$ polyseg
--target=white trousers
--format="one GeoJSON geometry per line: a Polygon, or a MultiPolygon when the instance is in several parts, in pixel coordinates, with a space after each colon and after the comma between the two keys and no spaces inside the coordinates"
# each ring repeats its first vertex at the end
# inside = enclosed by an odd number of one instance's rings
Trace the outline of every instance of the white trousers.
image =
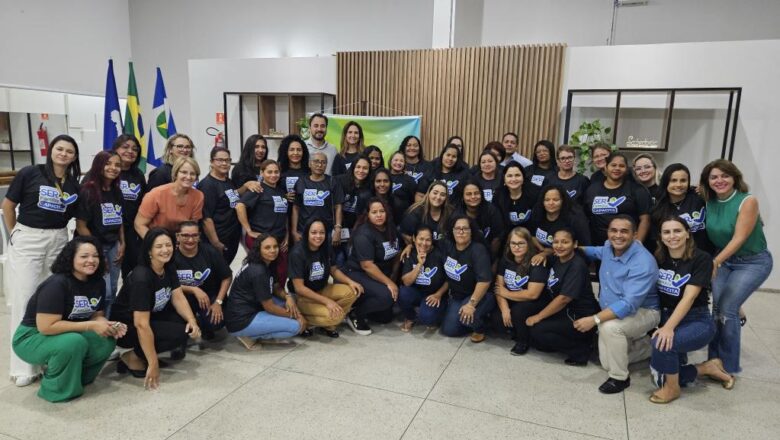
{"type": "Polygon", "coordinates": [[[599,327],[599,357],[603,368],[607,370],[610,378],[625,380],[629,377],[628,364],[649,358],[652,352],[649,336],[646,334],[651,330],[656,328],[660,321],[660,311],[651,309],[639,308],[636,314],[620,319],[615,319],[604,322],[599,327]]]}
{"type": "Polygon", "coordinates": [[[10,367],[9,372],[11,379],[20,376],[31,376],[39,373],[39,368],[26,363],[17,357],[10,342],[24,315],[28,301],[38,286],[42,282],[51,274],[50,267],[69,239],[66,228],[58,229],[41,229],[33,228],[17,223],[10,235],[9,241],[8,258],[5,266],[4,279],[4,293],[10,301],[11,310],[9,347],[10,351],[10,367]]]}

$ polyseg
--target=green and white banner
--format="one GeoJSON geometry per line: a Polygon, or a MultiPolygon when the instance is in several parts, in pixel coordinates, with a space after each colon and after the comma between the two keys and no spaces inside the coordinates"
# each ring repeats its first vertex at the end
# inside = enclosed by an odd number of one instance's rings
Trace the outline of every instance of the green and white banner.
{"type": "Polygon", "coordinates": [[[328,118],[328,128],[326,140],[340,150],[342,132],[346,124],[350,121],[355,121],[363,128],[365,146],[376,145],[382,150],[385,161],[387,161],[392,153],[398,150],[402,140],[408,135],[421,136],[421,116],[379,117],[332,114],[325,114],[328,118]]]}

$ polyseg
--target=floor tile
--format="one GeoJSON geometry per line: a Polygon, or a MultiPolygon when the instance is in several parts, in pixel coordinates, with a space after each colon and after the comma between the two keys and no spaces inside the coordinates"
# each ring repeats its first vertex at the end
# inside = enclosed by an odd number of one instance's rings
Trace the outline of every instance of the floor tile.
{"type": "Polygon", "coordinates": [[[668,438],[714,439],[737,438],[741,440],[764,439],[776,438],[780,430],[780,420],[777,416],[780,412],[780,385],[746,379],[737,381],[735,388],[731,391],[725,390],[718,384],[705,379],[693,386],[683,389],[683,394],[679,399],[667,405],[656,405],[649,402],[648,397],[654,388],[649,380],[635,384],[632,382],[631,392],[626,392],[626,411],[628,419],[629,436],[633,440],[654,440],[668,438]]]}
{"type": "Polygon", "coordinates": [[[431,401],[426,401],[401,439],[410,440],[445,439],[449,440],[466,439],[510,439],[514,440],[529,439],[593,439],[593,436],[556,429],[477,411],[431,401]]]}
{"type": "Polygon", "coordinates": [[[756,332],[762,330],[762,328],[743,328],[741,339],[741,356],[740,363],[743,371],[738,375],[741,377],[773,382],[780,384],[780,363],[771,352],[771,348],[760,339],[756,332]]]}
{"type": "Polygon", "coordinates": [[[216,437],[230,439],[337,439],[345,438],[364,439],[399,439],[421,405],[421,399],[381,390],[270,368],[171,437],[171,440],[212,439],[216,437]]]}
{"type": "Polygon", "coordinates": [[[218,340],[211,342],[205,342],[203,352],[215,355],[224,358],[253,363],[262,366],[267,367],[272,365],[293,351],[302,343],[300,339],[296,338],[289,344],[261,344],[259,349],[251,351],[247,350],[237,339],[226,334],[224,330],[218,333],[218,340]]]}
{"type": "Polygon", "coordinates": [[[10,355],[10,344],[11,340],[10,331],[10,315],[6,314],[0,314],[0,387],[3,387],[11,383],[7,380],[9,379],[10,355]]]}
{"type": "Polygon", "coordinates": [[[775,360],[780,361],[780,330],[773,330],[756,327],[753,327],[752,330],[763,344],[769,349],[775,360]]]}
{"type": "Polygon", "coordinates": [[[213,356],[190,353],[186,359],[163,371],[160,389],[154,392],[143,391],[143,380],[134,378],[128,375],[121,376],[113,372],[114,363],[109,363],[93,385],[88,386],[83,396],[69,403],[51,404],[36,396],[38,384],[22,388],[12,386],[0,389],[0,425],[3,431],[21,439],[40,439],[48,437],[55,433],[58,438],[100,439],[115,438],[119,432],[123,438],[164,439],[263,370],[262,366],[213,356]],[[21,420],[32,421],[36,423],[17,423],[21,420]],[[86,422],[90,428],[85,429],[86,422]]]}
{"type": "Polygon", "coordinates": [[[5,435],[1,433],[0,434],[0,440],[18,440],[17,438],[5,435]]]}
{"type": "Polygon", "coordinates": [[[462,343],[464,338],[448,338],[432,332],[425,332],[423,328],[416,329],[410,334],[401,332],[395,323],[372,326],[374,333],[369,336],[358,336],[342,326],[341,338],[331,339],[317,335],[303,346],[291,353],[274,366],[277,368],[320,376],[407,394],[419,397],[425,397],[462,343]]]}
{"type": "Polygon", "coordinates": [[[475,345],[466,343],[458,353],[437,384],[430,396],[432,400],[487,412],[550,427],[609,438],[626,438],[626,432],[623,399],[621,394],[608,396],[600,394],[596,388],[608,377],[601,368],[593,364],[586,367],[571,367],[564,365],[562,355],[540,353],[533,350],[524,356],[510,356],[511,341],[490,340],[492,342],[475,345]]]}
{"type": "Polygon", "coordinates": [[[777,319],[777,311],[780,310],[780,293],[761,291],[757,291],[746,301],[743,307],[747,317],[747,325],[753,327],[757,327],[778,330],[780,330],[780,320],[777,319]]]}

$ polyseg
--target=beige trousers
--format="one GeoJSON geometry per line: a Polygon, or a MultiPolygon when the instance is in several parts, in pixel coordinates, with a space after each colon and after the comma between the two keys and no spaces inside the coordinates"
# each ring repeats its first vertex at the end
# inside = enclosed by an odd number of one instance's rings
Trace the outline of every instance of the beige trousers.
{"type": "Polygon", "coordinates": [[[646,334],[660,323],[660,311],[651,309],[639,308],[636,314],[620,319],[616,319],[604,322],[599,327],[599,357],[603,368],[607,370],[610,378],[625,380],[629,377],[628,364],[650,358],[652,350],[649,336],[646,334]]]}
{"type": "Polygon", "coordinates": [[[343,310],[345,314],[339,314],[339,316],[331,317],[329,310],[322,304],[318,302],[299,295],[297,303],[299,309],[311,326],[322,327],[329,329],[335,329],[344,318],[357,298],[350,287],[344,284],[329,284],[318,293],[336,302],[343,310]]]}

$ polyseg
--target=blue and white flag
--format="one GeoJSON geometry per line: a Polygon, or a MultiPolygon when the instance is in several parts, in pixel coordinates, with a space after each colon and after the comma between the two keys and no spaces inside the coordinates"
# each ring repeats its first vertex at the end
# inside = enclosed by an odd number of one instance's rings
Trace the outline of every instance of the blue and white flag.
{"type": "Polygon", "coordinates": [[[115,139],[123,133],[123,123],[120,111],[118,94],[114,75],[113,64],[113,60],[109,59],[107,75],[104,109],[103,146],[103,150],[110,150],[115,139]]]}
{"type": "Polygon", "coordinates": [[[147,162],[155,167],[159,167],[162,163],[161,157],[155,154],[154,147],[155,146],[162,151],[169,137],[176,133],[172,114],[168,106],[167,97],[163,80],[159,66],[156,70],[156,82],[153,106],[154,125],[150,131],[151,135],[148,142],[148,155],[147,162]]]}

